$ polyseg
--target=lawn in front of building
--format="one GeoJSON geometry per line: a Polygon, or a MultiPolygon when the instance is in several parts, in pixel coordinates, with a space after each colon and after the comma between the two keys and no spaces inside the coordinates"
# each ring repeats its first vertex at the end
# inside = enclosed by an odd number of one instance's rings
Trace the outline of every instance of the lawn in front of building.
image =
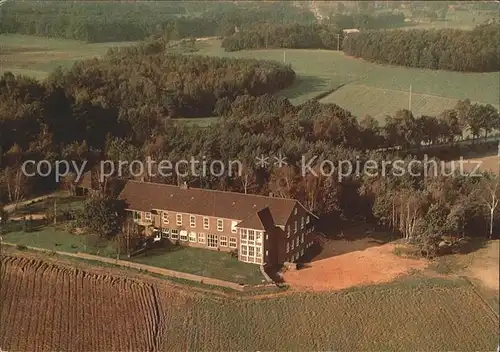
{"type": "MultiPolygon", "coordinates": [[[[205,249],[172,245],[167,248],[148,249],[144,254],[130,259],[132,261],[143,264],[218,279],[237,283],[253,285],[263,283],[265,279],[260,270],[258,265],[240,262],[228,253],[205,249]]],[[[107,257],[116,257],[117,253],[116,247],[111,241],[99,240],[99,236],[91,235],[76,235],[53,226],[41,225],[28,232],[23,230],[22,221],[3,224],[2,235],[2,241],[18,245],[42,248],[50,250],[75,253],[79,252],[107,257]]]]}
{"type": "Polygon", "coordinates": [[[78,235],[50,226],[42,225],[30,231],[24,231],[22,228],[23,226],[21,221],[17,222],[10,222],[6,225],[3,225],[2,237],[2,241],[16,245],[34,247],[57,251],[74,253],[78,252],[109,257],[115,257],[117,251],[111,242],[100,240],[98,236],[88,235],[78,235]]]}
{"type": "Polygon", "coordinates": [[[240,262],[237,258],[233,258],[229,253],[206,249],[172,245],[167,248],[150,249],[143,254],[130,260],[139,263],[153,266],[217,279],[244,284],[259,284],[265,282],[265,278],[260,271],[259,265],[240,262]]]}

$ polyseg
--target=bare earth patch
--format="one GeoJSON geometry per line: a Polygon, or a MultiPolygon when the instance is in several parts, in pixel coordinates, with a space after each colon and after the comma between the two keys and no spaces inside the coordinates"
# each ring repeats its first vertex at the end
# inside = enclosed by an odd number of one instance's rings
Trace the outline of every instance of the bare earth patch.
{"type": "Polygon", "coordinates": [[[394,244],[386,244],[379,246],[370,248],[360,251],[356,251],[317,261],[311,263],[311,267],[295,271],[288,271],[284,273],[284,280],[293,288],[298,290],[315,291],[329,291],[345,289],[350,287],[389,282],[401,275],[403,275],[413,270],[421,270],[426,268],[428,262],[424,260],[406,258],[400,257],[394,254],[394,244]]]}
{"type": "Polygon", "coordinates": [[[479,166],[479,171],[488,171],[493,173],[498,174],[499,170],[500,158],[495,155],[493,156],[489,156],[480,158],[468,159],[468,163],[464,163],[464,170],[467,172],[474,172],[478,164],[479,166]]]}
{"type": "Polygon", "coordinates": [[[500,285],[500,272],[499,265],[500,241],[496,240],[497,241],[491,241],[487,247],[479,250],[472,261],[471,265],[466,270],[469,276],[478,280],[486,287],[491,290],[500,291],[499,287],[500,285]]]}

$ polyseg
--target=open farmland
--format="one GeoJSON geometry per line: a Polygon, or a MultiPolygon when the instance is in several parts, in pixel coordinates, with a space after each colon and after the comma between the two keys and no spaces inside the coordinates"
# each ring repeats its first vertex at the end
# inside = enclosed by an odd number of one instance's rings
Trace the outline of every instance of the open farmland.
{"type": "Polygon", "coordinates": [[[464,11],[451,10],[447,12],[445,20],[436,20],[432,21],[425,18],[412,18],[411,10],[405,9],[401,11],[408,17],[415,22],[405,28],[412,29],[448,28],[463,29],[472,29],[478,25],[487,22],[492,19],[494,19],[499,15],[494,11],[482,11],[480,10],[464,11]]]}
{"type": "Polygon", "coordinates": [[[185,290],[184,286],[174,286],[166,281],[136,274],[130,279],[122,278],[123,272],[117,269],[98,269],[83,263],[74,263],[75,268],[57,265],[55,257],[29,258],[30,254],[25,252],[22,257],[4,256],[2,270],[2,321],[10,321],[0,327],[0,346],[7,350],[207,350],[485,350],[493,350],[498,342],[498,318],[467,281],[411,277],[380,286],[373,286],[328,293],[288,293],[257,297],[246,297],[204,293],[195,289],[185,290]]]}
{"type": "Polygon", "coordinates": [[[124,42],[102,43],[91,44],[76,40],[58,39],[12,34],[0,34],[0,74],[7,71],[10,71],[17,74],[21,74],[41,79],[47,77],[49,73],[59,66],[67,68],[71,67],[76,61],[101,56],[111,47],[130,45],[134,42],[124,42]]]}
{"type": "MultiPolygon", "coordinates": [[[[393,115],[396,111],[409,108],[409,92],[390,89],[384,89],[358,84],[348,84],[321,100],[324,103],[334,103],[341,106],[350,106],[349,110],[356,116],[362,118],[369,115],[383,123],[386,115],[393,115]]],[[[424,114],[434,116],[438,115],[446,109],[451,109],[455,107],[457,100],[455,99],[425,94],[412,94],[411,109],[414,115],[419,116],[424,114]]]]}
{"type": "Polygon", "coordinates": [[[244,57],[285,62],[290,64],[297,74],[296,84],[280,93],[296,104],[304,102],[333,90],[339,89],[324,98],[320,101],[335,103],[362,117],[368,113],[374,117],[381,117],[387,114],[394,114],[397,109],[408,107],[409,89],[412,85],[412,109],[417,114],[435,114],[455,105],[457,100],[469,98],[473,102],[489,103],[498,106],[498,97],[500,93],[500,76],[499,72],[485,73],[467,73],[388,66],[384,66],[345,56],[340,52],[324,50],[278,49],[226,52],[221,48],[219,40],[197,41],[198,54],[226,57],[244,57]]]}
{"type": "Polygon", "coordinates": [[[130,350],[152,350],[156,344],[160,320],[153,287],[144,283],[103,275],[96,275],[77,270],[60,267],[40,261],[26,258],[4,257],[2,260],[0,321],[5,322],[0,329],[0,345],[2,349],[19,351],[54,350],[79,351],[130,350]]]}

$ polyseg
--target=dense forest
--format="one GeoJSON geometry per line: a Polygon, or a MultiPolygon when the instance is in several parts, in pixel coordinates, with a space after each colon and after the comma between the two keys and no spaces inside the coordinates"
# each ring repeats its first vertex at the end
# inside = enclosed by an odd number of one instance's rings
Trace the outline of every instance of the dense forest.
{"type": "Polygon", "coordinates": [[[329,24],[280,24],[276,22],[262,23],[244,28],[233,34],[225,37],[222,43],[222,47],[227,51],[236,51],[246,49],[279,48],[310,49],[320,49],[337,50],[342,47],[343,33],[343,29],[355,28],[368,29],[399,27],[404,26],[404,15],[400,14],[384,14],[376,15],[358,14],[346,15],[340,14],[331,17],[327,22],[329,24]]]}
{"type": "Polygon", "coordinates": [[[358,29],[380,29],[404,27],[405,25],[405,16],[401,13],[380,13],[375,15],[366,13],[344,14],[339,13],[331,15],[327,22],[336,28],[343,29],[357,28],[358,29]]]}
{"type": "Polygon", "coordinates": [[[347,36],[344,41],[343,46],[344,52],[349,55],[380,63],[422,68],[472,72],[491,72],[500,70],[500,58],[498,48],[500,40],[500,24],[478,26],[472,31],[453,29],[407,30],[365,31],[347,36]]]}
{"type": "Polygon", "coordinates": [[[308,25],[290,24],[286,25],[264,24],[258,26],[252,27],[224,38],[221,45],[226,51],[236,51],[246,49],[279,48],[314,49],[324,49],[337,50],[340,46],[341,41],[343,36],[342,31],[326,25],[317,25],[319,24],[308,25]]]}
{"type": "Polygon", "coordinates": [[[173,40],[191,37],[222,36],[233,34],[236,26],[243,28],[259,23],[314,23],[316,20],[311,12],[297,8],[286,3],[258,4],[211,3],[195,2],[152,2],[121,3],[55,2],[52,7],[43,2],[8,2],[0,8],[0,33],[13,33],[80,40],[91,42],[104,42],[141,40],[153,36],[165,36],[173,40]]]}

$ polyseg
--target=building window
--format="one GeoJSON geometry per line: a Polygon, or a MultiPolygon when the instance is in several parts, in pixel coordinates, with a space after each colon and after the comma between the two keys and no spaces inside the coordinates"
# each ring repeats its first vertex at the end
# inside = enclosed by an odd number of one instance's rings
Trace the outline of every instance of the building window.
{"type": "Polygon", "coordinates": [[[302,232],[301,237],[301,243],[304,243],[304,235],[302,232]]]}
{"type": "Polygon", "coordinates": [[[203,243],[204,245],[205,241],[205,233],[198,233],[198,241],[199,243],[203,243]]]}
{"type": "Polygon", "coordinates": [[[237,233],[237,229],[236,224],[237,226],[237,221],[232,221],[231,230],[232,233],[237,233]]]}
{"type": "Polygon", "coordinates": [[[286,244],[286,253],[289,253],[290,249],[290,246],[288,241],[286,244]]]}
{"type": "Polygon", "coordinates": [[[255,247],[255,253],[256,253],[255,257],[260,258],[262,257],[262,248],[260,247],[255,247]]]}
{"type": "Polygon", "coordinates": [[[217,219],[217,230],[219,231],[223,231],[223,220],[221,219],[217,219]]]}
{"type": "Polygon", "coordinates": [[[296,241],[296,247],[300,246],[299,245],[300,238],[297,236],[296,241]]]}
{"type": "Polygon", "coordinates": [[[190,227],[196,227],[196,217],[194,215],[190,215],[190,227]]]}
{"type": "Polygon", "coordinates": [[[294,215],[297,215],[297,211],[298,211],[296,207],[294,210],[294,215]]]}
{"type": "Polygon", "coordinates": [[[304,221],[304,217],[301,217],[301,229],[304,229],[305,224],[304,221]]]}
{"type": "Polygon", "coordinates": [[[168,239],[170,236],[170,229],[166,228],[165,228],[163,229],[162,230],[162,237],[168,239]]]}
{"type": "Polygon", "coordinates": [[[268,256],[268,250],[266,250],[265,253],[266,259],[268,256]]]}
{"type": "Polygon", "coordinates": [[[203,220],[203,225],[204,229],[209,229],[209,219],[208,217],[204,217],[203,220]]]}
{"type": "Polygon", "coordinates": [[[190,232],[189,235],[189,242],[196,242],[197,240],[196,232],[190,232]]]}
{"type": "Polygon", "coordinates": [[[176,229],[172,229],[171,232],[171,239],[177,240],[179,237],[179,231],[176,229]]]}
{"type": "Polygon", "coordinates": [[[225,236],[221,236],[220,239],[220,246],[222,247],[226,247],[228,246],[227,237],[225,236]]]}
{"type": "Polygon", "coordinates": [[[266,232],[265,238],[267,242],[268,239],[268,234],[266,232]]]}
{"type": "Polygon", "coordinates": [[[255,234],[256,239],[256,243],[258,244],[262,244],[262,233],[260,232],[256,232],[256,236],[255,234]]]}
{"type": "Polygon", "coordinates": [[[255,231],[253,230],[248,230],[248,239],[249,243],[252,243],[253,244],[255,240],[255,231]]]}
{"type": "Polygon", "coordinates": [[[255,257],[255,247],[252,246],[248,246],[248,256],[251,257],[255,257]]]}
{"type": "Polygon", "coordinates": [[[291,249],[292,251],[295,247],[295,242],[293,238],[291,241],[291,249]]]}
{"type": "Polygon", "coordinates": [[[291,231],[291,226],[289,225],[287,225],[287,237],[290,237],[291,231]]]}
{"type": "Polygon", "coordinates": [[[246,242],[248,238],[247,235],[247,230],[245,229],[241,229],[240,234],[241,232],[241,240],[245,242],[246,242]]]}
{"type": "Polygon", "coordinates": [[[179,226],[183,225],[182,224],[182,214],[176,214],[176,224],[179,226]]]}
{"type": "Polygon", "coordinates": [[[217,248],[218,246],[218,237],[217,235],[209,234],[207,236],[207,246],[211,248],[217,248]]]}
{"type": "Polygon", "coordinates": [[[294,223],[294,233],[296,233],[298,229],[298,224],[296,220],[294,223]]]}
{"type": "Polygon", "coordinates": [[[237,248],[237,241],[236,237],[230,237],[229,240],[229,247],[232,248],[237,248]]]}
{"type": "Polygon", "coordinates": [[[135,211],[133,213],[133,219],[136,220],[140,220],[141,218],[141,212],[135,211]]]}
{"type": "Polygon", "coordinates": [[[145,217],[144,217],[146,221],[150,221],[152,220],[152,216],[151,212],[145,212],[145,217]]]}
{"type": "Polygon", "coordinates": [[[184,241],[188,241],[188,236],[187,231],[181,231],[180,234],[180,240],[184,241]]]}
{"type": "Polygon", "coordinates": [[[310,221],[310,217],[308,214],[306,218],[306,222],[308,225],[310,221]]]}
{"type": "Polygon", "coordinates": [[[164,225],[170,224],[169,223],[168,213],[166,212],[162,212],[162,220],[164,225]]]}
{"type": "Polygon", "coordinates": [[[241,248],[241,255],[246,256],[248,255],[248,250],[247,252],[248,247],[246,245],[242,245],[241,248]]]}

